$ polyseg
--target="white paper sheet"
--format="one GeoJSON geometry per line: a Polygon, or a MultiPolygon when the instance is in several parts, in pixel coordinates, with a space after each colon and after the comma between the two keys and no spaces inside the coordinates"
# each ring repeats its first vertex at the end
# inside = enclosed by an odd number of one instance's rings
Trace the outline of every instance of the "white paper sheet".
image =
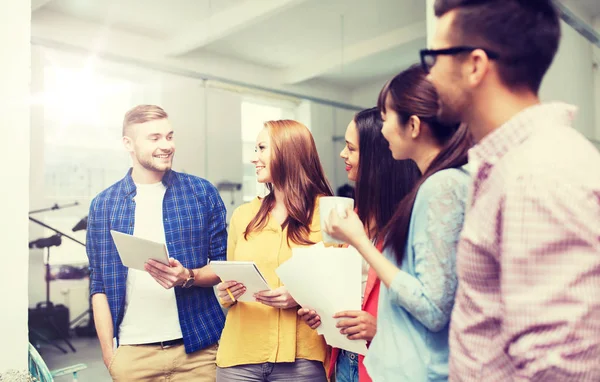
{"type": "Polygon", "coordinates": [[[317,328],[318,333],[323,335],[329,345],[364,355],[367,351],[366,340],[350,340],[335,326],[340,319],[334,319],[333,315],[339,312],[349,310],[361,310],[361,287],[362,275],[361,271],[362,259],[359,253],[353,248],[326,248],[321,245],[316,245],[311,247],[294,248],[292,258],[277,268],[276,272],[284,285],[293,297],[302,307],[315,310],[321,318],[321,325],[317,328]]]}
{"type": "Polygon", "coordinates": [[[243,284],[246,288],[246,292],[238,298],[238,301],[247,302],[255,302],[253,295],[259,292],[271,289],[256,265],[254,262],[238,261],[211,261],[210,264],[213,271],[220,277],[222,281],[235,281],[243,284]]]}

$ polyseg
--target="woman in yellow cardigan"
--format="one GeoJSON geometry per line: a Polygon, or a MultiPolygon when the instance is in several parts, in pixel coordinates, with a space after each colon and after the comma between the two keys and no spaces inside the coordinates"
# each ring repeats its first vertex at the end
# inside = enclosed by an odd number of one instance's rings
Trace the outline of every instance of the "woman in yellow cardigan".
{"type": "Polygon", "coordinates": [[[283,381],[314,382],[327,381],[325,367],[328,356],[328,349],[324,339],[297,318],[298,305],[282,284],[275,271],[278,266],[290,258],[294,247],[309,246],[321,240],[318,205],[318,197],[332,195],[331,188],[325,177],[311,132],[303,125],[292,120],[268,121],[257,138],[256,155],[252,162],[256,167],[258,182],[265,183],[270,192],[265,198],[258,198],[237,208],[232,215],[229,230],[227,260],[254,261],[267,281],[272,290],[254,295],[256,302],[232,302],[227,290],[231,292],[236,300],[245,292],[244,286],[234,280],[229,280],[218,285],[217,290],[222,303],[229,308],[217,355],[217,382],[244,381],[283,381]]]}

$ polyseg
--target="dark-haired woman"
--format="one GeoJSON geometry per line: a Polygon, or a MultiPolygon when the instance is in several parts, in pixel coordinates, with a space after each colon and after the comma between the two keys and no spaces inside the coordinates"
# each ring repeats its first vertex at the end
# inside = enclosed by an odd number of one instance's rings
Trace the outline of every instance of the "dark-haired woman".
{"type": "MultiPolygon", "coordinates": [[[[420,176],[419,169],[412,160],[395,161],[388,149],[388,143],[381,133],[383,125],[380,112],[376,107],[358,112],[346,129],[345,137],[346,145],[339,155],[344,161],[349,180],[356,183],[356,211],[359,217],[364,223],[364,230],[377,247],[381,248],[383,241],[378,235],[390,220],[398,204],[411,190],[420,176]]],[[[341,312],[335,316],[340,319],[338,326],[341,332],[347,335],[349,339],[372,341],[377,329],[376,317],[380,283],[375,272],[366,261],[363,263],[362,310],[341,312]]],[[[363,363],[364,356],[334,348],[332,352],[332,360],[328,375],[332,376],[335,372],[336,382],[371,382],[363,363]]],[[[316,328],[321,324],[318,312],[300,309],[298,313],[312,328],[316,328]]]]}
{"type": "Polygon", "coordinates": [[[467,153],[472,143],[465,127],[443,125],[438,119],[438,97],[434,87],[426,79],[426,75],[420,67],[414,66],[394,77],[381,91],[378,104],[384,120],[383,134],[395,159],[411,159],[415,161],[423,175],[409,195],[399,204],[394,215],[383,231],[385,237],[383,254],[374,246],[362,229],[363,225],[358,216],[350,210],[343,218],[334,211],[326,224],[325,231],[355,247],[375,271],[382,282],[378,311],[378,329],[365,360],[367,370],[373,381],[442,381],[448,379],[448,329],[457,283],[455,268],[456,246],[462,227],[470,177],[466,169],[467,153]]]}
{"type": "Polygon", "coordinates": [[[282,284],[275,271],[278,266],[290,258],[294,247],[313,245],[321,240],[321,234],[318,201],[321,196],[332,196],[332,191],[325,177],[313,138],[308,128],[294,120],[267,121],[256,142],[256,154],[252,162],[256,166],[257,180],[261,183],[265,183],[270,192],[265,198],[258,198],[237,208],[232,215],[228,236],[227,260],[254,261],[272,289],[255,295],[256,302],[236,302],[231,300],[229,293],[236,299],[246,292],[245,286],[233,280],[225,280],[217,286],[217,293],[224,306],[230,307],[228,312],[217,355],[217,382],[245,381],[274,381],[325,382],[328,348],[323,338],[297,318],[298,304],[282,284]]]}

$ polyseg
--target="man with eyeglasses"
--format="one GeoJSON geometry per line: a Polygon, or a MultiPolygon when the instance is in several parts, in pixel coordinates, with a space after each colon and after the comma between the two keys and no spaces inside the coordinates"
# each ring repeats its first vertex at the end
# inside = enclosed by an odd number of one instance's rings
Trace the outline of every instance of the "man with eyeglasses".
{"type": "Polygon", "coordinates": [[[588,140],[571,127],[577,108],[563,103],[541,103],[538,94],[541,82],[557,51],[560,38],[559,14],[550,0],[436,0],[435,11],[438,21],[431,49],[421,51],[421,63],[439,92],[441,120],[466,122],[478,144],[468,154],[474,176],[467,213],[457,253],[457,269],[459,284],[450,326],[450,381],[600,381],[600,155],[588,140]]]}

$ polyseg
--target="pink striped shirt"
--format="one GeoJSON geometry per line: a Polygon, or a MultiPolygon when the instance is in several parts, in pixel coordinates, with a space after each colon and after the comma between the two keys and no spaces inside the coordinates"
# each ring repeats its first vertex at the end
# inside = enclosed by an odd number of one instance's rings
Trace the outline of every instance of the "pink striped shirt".
{"type": "Polygon", "coordinates": [[[469,163],[474,176],[464,225],[457,251],[457,269],[459,284],[451,320],[450,339],[450,381],[600,381],[600,154],[589,141],[571,127],[576,108],[559,102],[530,107],[490,134],[469,152],[469,163]]]}

